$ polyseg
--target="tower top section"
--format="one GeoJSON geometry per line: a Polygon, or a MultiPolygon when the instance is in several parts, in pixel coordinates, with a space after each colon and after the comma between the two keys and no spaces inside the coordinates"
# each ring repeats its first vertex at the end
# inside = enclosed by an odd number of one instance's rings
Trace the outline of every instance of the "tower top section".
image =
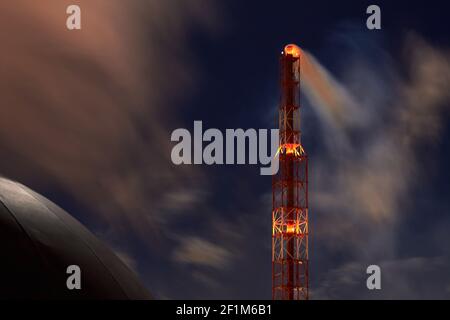
{"type": "Polygon", "coordinates": [[[283,51],[282,54],[287,55],[285,56],[289,55],[293,56],[295,58],[299,58],[301,53],[301,48],[294,44],[289,44],[285,46],[283,51]]]}

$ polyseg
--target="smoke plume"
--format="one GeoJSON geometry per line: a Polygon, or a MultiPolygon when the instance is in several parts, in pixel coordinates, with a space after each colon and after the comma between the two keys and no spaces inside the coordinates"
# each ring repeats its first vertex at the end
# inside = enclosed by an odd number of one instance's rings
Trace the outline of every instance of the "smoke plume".
{"type": "MultiPolygon", "coordinates": [[[[340,255],[340,260],[336,265],[342,267],[331,270],[322,283],[332,290],[348,280],[334,277],[339,274],[347,278],[356,273],[359,279],[365,272],[364,262],[388,261],[392,266],[402,253],[397,251],[400,240],[396,236],[397,227],[409,212],[415,210],[410,200],[415,189],[427,182],[420,169],[424,158],[420,148],[434,144],[439,141],[441,129],[450,108],[450,54],[446,51],[432,46],[416,35],[407,35],[404,45],[404,54],[401,58],[401,63],[394,63],[394,58],[387,58],[388,54],[380,55],[378,65],[371,65],[365,57],[355,58],[345,62],[345,73],[338,79],[334,77],[310,54],[306,53],[302,63],[305,96],[319,118],[325,146],[318,157],[313,159],[311,202],[314,214],[313,223],[316,229],[313,236],[318,242],[315,250],[322,250],[323,254],[316,254],[321,258],[327,255],[340,255]],[[356,272],[340,272],[357,266],[356,272]]],[[[322,285],[317,292],[316,298],[345,297],[328,292],[322,285]]],[[[414,260],[399,259],[398,264],[404,264],[414,260]]],[[[354,293],[360,292],[350,283],[354,293]]],[[[399,276],[398,281],[406,280],[399,276]]]]}

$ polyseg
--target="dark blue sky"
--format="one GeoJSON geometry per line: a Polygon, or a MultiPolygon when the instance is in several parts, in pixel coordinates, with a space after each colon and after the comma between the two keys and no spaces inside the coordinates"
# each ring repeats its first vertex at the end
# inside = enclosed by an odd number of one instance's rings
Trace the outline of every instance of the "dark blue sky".
{"type": "Polygon", "coordinates": [[[259,176],[259,166],[176,166],[170,162],[170,133],[179,126],[192,130],[194,120],[202,120],[205,128],[274,128],[278,101],[279,54],[286,43],[296,43],[312,56],[340,90],[350,95],[357,109],[343,105],[342,123],[332,118],[333,111],[319,106],[302,90],[303,143],[310,157],[310,180],[311,280],[312,298],[450,298],[450,218],[449,185],[450,137],[448,92],[450,41],[446,1],[181,1],[154,3],[136,0],[126,4],[115,1],[94,3],[83,0],[79,2],[87,17],[83,31],[75,36],[59,29],[65,18],[53,13],[65,10],[46,4],[46,10],[27,10],[25,4],[4,11],[17,35],[2,34],[5,39],[2,85],[5,95],[2,102],[0,152],[8,156],[0,160],[1,174],[26,184],[67,210],[123,256],[157,298],[271,298],[271,177],[259,176]],[[382,292],[369,292],[365,286],[365,268],[370,264],[380,264],[384,279],[382,292]],[[382,30],[371,31],[366,28],[366,7],[371,4],[380,5],[382,30]],[[25,19],[25,13],[31,15],[46,19],[25,19]],[[50,25],[35,25],[42,20],[50,25]]]}

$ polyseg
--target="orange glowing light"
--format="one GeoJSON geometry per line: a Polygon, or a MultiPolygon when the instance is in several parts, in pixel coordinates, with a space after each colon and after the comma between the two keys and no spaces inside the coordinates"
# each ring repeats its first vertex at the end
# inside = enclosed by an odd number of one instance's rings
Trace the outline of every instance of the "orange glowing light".
{"type": "Polygon", "coordinates": [[[293,224],[288,224],[286,230],[287,233],[292,234],[296,232],[296,226],[293,224]]]}
{"type": "Polygon", "coordinates": [[[296,58],[300,57],[301,51],[301,50],[297,45],[293,44],[289,44],[285,46],[284,51],[286,55],[291,55],[296,58]]]}
{"type": "Polygon", "coordinates": [[[285,151],[285,153],[288,154],[295,154],[297,150],[297,149],[299,146],[299,144],[286,144],[284,145],[285,151]]]}
{"type": "Polygon", "coordinates": [[[274,156],[276,156],[280,153],[284,154],[288,154],[288,155],[292,154],[297,157],[298,157],[305,153],[303,147],[302,148],[301,144],[282,144],[278,149],[276,155],[274,156]]]}

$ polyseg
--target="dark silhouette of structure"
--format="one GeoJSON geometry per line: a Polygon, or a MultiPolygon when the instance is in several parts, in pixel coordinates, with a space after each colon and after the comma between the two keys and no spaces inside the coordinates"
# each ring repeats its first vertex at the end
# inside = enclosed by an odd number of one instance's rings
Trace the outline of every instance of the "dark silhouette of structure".
{"type": "Polygon", "coordinates": [[[150,299],[151,297],[147,290],[142,286],[137,277],[119,258],[80,223],[62,209],[44,197],[17,183],[0,177],[0,252],[2,258],[0,264],[0,299],[150,299]],[[68,290],[66,283],[69,276],[66,272],[68,265],[78,265],[81,269],[81,290],[68,290]]]}

